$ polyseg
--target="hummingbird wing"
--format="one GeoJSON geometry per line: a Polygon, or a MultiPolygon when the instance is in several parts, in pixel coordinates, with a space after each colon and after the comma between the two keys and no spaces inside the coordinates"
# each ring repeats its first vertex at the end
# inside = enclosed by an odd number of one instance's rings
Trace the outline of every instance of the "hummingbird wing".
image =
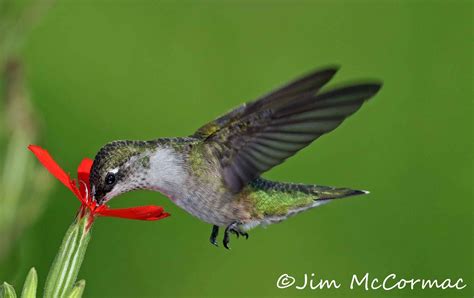
{"type": "Polygon", "coordinates": [[[221,163],[224,180],[226,184],[232,192],[237,193],[248,183],[264,172],[279,164],[322,135],[333,130],[343,122],[345,118],[357,111],[364,102],[375,94],[381,87],[380,83],[357,84],[328,91],[318,94],[319,89],[329,81],[337,71],[336,67],[331,67],[313,72],[293,82],[254,101],[241,105],[227,114],[201,127],[193,136],[202,139],[204,143],[210,146],[221,163]]]}

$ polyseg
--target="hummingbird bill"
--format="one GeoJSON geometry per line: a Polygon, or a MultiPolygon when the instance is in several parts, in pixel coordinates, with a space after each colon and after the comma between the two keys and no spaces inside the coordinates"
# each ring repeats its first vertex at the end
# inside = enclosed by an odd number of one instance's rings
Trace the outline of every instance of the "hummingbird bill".
{"type": "Polygon", "coordinates": [[[248,231],[252,228],[280,222],[292,216],[334,200],[369,193],[365,191],[348,188],[271,181],[260,177],[263,173],[278,165],[323,135],[333,130],[377,93],[383,85],[377,80],[325,90],[321,90],[336,74],[338,67],[326,67],[312,72],[253,101],[242,104],[228,113],[204,125],[191,135],[186,137],[162,138],[148,141],[134,140],[122,140],[110,142],[101,148],[94,159],[90,177],[90,181],[93,197],[100,205],[123,193],[141,189],[160,192],[169,198],[177,205],[189,213],[212,226],[210,242],[217,246],[218,230],[223,229],[223,246],[228,249],[231,234],[248,238],[248,231]]]}

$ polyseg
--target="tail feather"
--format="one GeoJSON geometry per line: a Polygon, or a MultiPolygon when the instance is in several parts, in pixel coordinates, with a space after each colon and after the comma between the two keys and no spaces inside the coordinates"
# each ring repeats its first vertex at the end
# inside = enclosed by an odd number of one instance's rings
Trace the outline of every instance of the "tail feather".
{"type": "Polygon", "coordinates": [[[291,183],[271,181],[262,178],[258,178],[251,182],[252,186],[258,189],[266,191],[280,192],[284,193],[293,194],[301,193],[309,195],[313,195],[315,200],[321,200],[336,199],[351,196],[364,194],[368,194],[370,192],[363,190],[356,190],[348,188],[342,188],[326,186],[291,183]]]}
{"type": "Polygon", "coordinates": [[[258,214],[260,214],[262,220],[261,223],[265,225],[282,221],[303,211],[325,204],[334,199],[344,198],[359,195],[370,193],[364,190],[356,190],[348,188],[341,188],[325,186],[290,183],[275,182],[260,178],[256,178],[250,185],[253,189],[253,195],[255,199],[254,203],[258,214]]]}
{"type": "MultiPolygon", "coordinates": [[[[314,199],[320,201],[324,200],[328,200],[344,198],[352,196],[367,194],[369,194],[369,191],[362,190],[358,190],[347,188],[325,187],[324,186],[325,189],[318,190],[314,190],[314,192],[313,192],[318,198],[314,199]]],[[[322,188],[319,186],[312,186],[312,185],[309,187],[322,188]]]]}

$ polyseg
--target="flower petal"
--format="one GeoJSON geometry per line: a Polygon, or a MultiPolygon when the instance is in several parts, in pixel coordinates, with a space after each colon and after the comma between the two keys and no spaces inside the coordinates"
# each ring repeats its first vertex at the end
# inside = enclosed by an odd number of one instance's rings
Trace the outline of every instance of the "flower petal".
{"type": "Polygon", "coordinates": [[[159,206],[143,206],[128,208],[114,209],[110,209],[107,205],[102,205],[95,210],[95,213],[102,216],[123,218],[141,220],[158,220],[170,216],[170,214],[165,212],[163,208],[159,206]]]}
{"type": "Polygon", "coordinates": [[[84,158],[80,164],[77,170],[79,183],[79,188],[82,196],[87,200],[88,200],[90,193],[89,195],[90,187],[89,178],[91,169],[93,162],[93,160],[88,158],[84,158]]]}
{"type": "Polygon", "coordinates": [[[28,149],[33,152],[42,165],[55,177],[76,195],[81,202],[83,201],[79,190],[74,182],[70,177],[54,160],[47,151],[40,147],[35,145],[28,145],[28,149]]]}

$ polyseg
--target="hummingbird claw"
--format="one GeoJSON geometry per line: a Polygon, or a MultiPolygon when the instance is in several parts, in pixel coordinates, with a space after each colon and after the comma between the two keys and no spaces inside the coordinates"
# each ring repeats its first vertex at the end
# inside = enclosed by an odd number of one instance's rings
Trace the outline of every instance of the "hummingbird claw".
{"type": "Polygon", "coordinates": [[[238,239],[240,235],[240,233],[239,232],[233,229],[229,231],[234,234],[235,234],[238,239]]]}
{"type": "Polygon", "coordinates": [[[224,234],[223,244],[226,249],[230,249],[230,247],[228,246],[230,239],[230,233],[235,234],[238,239],[241,235],[248,239],[249,235],[245,232],[241,230],[239,226],[242,223],[238,222],[233,222],[226,227],[224,234]]]}
{"type": "Polygon", "coordinates": [[[223,241],[223,245],[226,249],[230,249],[230,247],[228,246],[230,238],[229,235],[229,227],[227,227],[225,231],[223,241]]]}
{"type": "Polygon", "coordinates": [[[217,238],[219,230],[219,227],[216,225],[214,225],[212,229],[212,231],[210,237],[210,243],[217,247],[218,247],[217,238]]]}

